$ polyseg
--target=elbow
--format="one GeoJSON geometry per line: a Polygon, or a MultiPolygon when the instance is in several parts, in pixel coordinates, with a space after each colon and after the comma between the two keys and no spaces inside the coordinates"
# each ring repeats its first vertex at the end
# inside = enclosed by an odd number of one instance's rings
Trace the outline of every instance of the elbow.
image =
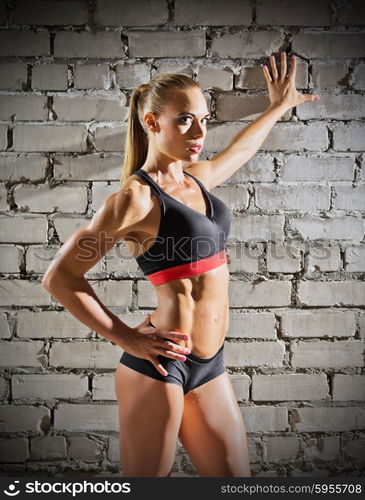
{"type": "Polygon", "coordinates": [[[54,283],[58,281],[58,274],[53,271],[51,272],[46,272],[44,276],[41,281],[41,284],[50,294],[52,290],[54,283]]]}
{"type": "Polygon", "coordinates": [[[46,289],[49,293],[50,289],[50,280],[49,276],[45,275],[41,281],[41,283],[42,287],[46,289]]]}

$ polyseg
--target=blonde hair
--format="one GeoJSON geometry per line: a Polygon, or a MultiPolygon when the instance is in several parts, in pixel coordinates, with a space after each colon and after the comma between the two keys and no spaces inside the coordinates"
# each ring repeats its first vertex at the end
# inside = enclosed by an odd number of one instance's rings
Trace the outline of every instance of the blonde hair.
{"type": "Polygon", "coordinates": [[[144,113],[151,112],[158,117],[162,111],[164,106],[168,101],[168,91],[173,88],[185,90],[192,88],[201,88],[196,82],[189,77],[183,74],[166,73],[155,76],[149,83],[140,85],[131,95],[128,113],[128,125],[125,146],[124,161],[120,185],[131,175],[142,166],[146,159],[148,150],[148,133],[143,119],[144,113]]]}

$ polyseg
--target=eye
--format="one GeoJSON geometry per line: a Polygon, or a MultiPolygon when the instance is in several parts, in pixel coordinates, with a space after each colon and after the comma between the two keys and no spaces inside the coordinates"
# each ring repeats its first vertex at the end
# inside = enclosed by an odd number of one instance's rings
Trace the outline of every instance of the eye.
{"type": "MultiPolygon", "coordinates": [[[[179,121],[189,119],[193,118],[191,116],[187,116],[185,117],[181,117],[179,121]]],[[[208,118],[202,118],[204,119],[201,119],[205,121],[205,125],[208,121],[208,118]]],[[[185,123],[187,122],[183,122],[181,123],[185,123]]]]}

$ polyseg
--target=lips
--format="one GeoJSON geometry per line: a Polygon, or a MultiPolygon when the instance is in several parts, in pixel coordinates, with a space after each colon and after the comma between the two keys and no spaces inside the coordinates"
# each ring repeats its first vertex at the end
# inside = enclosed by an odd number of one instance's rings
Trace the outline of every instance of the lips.
{"type": "Polygon", "coordinates": [[[201,151],[202,147],[201,145],[195,145],[190,147],[189,146],[189,150],[194,151],[192,152],[199,153],[201,151]]]}

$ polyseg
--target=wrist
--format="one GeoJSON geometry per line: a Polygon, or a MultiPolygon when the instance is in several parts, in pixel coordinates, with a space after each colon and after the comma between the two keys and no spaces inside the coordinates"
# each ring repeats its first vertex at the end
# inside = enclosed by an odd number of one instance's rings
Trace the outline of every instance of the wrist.
{"type": "Polygon", "coordinates": [[[283,113],[283,114],[289,110],[290,108],[291,110],[290,106],[287,105],[282,102],[272,102],[268,107],[268,109],[274,109],[283,113]]]}

